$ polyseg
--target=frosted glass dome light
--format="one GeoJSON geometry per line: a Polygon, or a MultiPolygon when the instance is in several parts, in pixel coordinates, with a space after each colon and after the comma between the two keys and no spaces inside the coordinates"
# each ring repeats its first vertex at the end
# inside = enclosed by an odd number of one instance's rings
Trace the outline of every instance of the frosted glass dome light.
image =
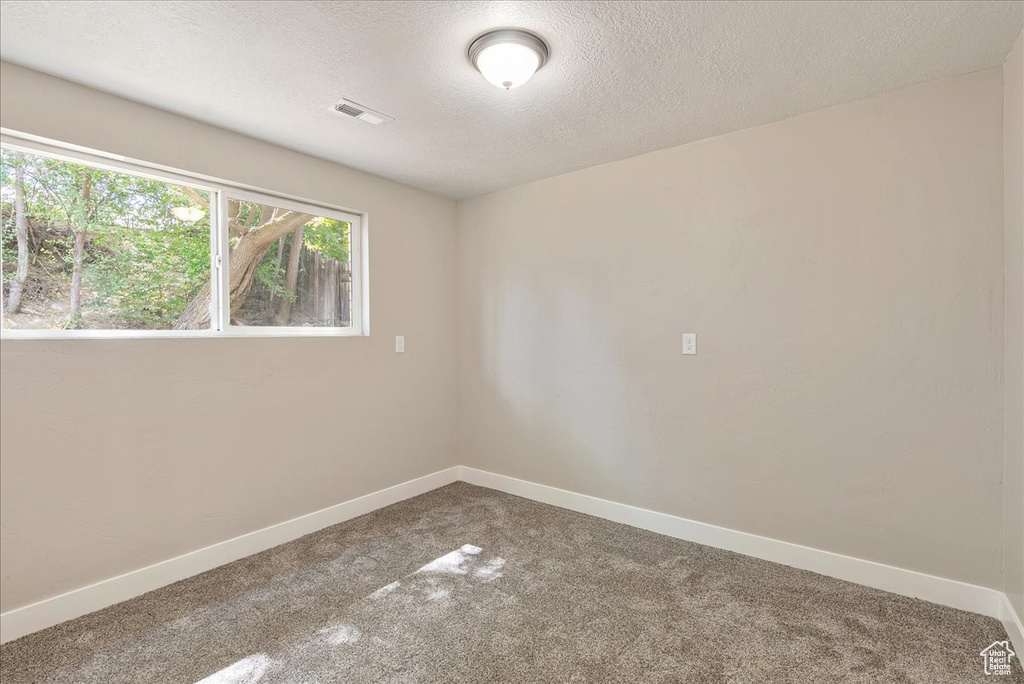
{"type": "Polygon", "coordinates": [[[517,87],[529,80],[537,70],[541,68],[548,58],[548,48],[544,41],[534,34],[518,29],[500,29],[485,33],[474,40],[469,47],[469,57],[471,62],[490,83],[507,90],[517,87]]]}

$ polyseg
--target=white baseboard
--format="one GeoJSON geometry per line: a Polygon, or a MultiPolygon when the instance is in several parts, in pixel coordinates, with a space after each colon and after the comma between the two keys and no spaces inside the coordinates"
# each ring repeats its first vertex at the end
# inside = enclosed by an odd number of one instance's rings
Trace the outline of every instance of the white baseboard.
{"type": "Polygon", "coordinates": [[[1009,603],[1004,594],[997,590],[764,537],[623,504],[460,465],[459,480],[662,534],[775,562],[902,595],[921,599],[1003,620],[1004,604],[1009,608],[1009,603]]]}
{"type": "Polygon", "coordinates": [[[1024,659],[1024,625],[1020,616],[1016,614],[1008,597],[1004,594],[1002,599],[1000,619],[1019,657],[1024,659]]]}
{"type": "Polygon", "coordinates": [[[1005,595],[996,590],[751,534],[463,466],[455,466],[143,568],[0,614],[0,644],[106,607],[353,518],[459,480],[677,538],[756,557],[891,592],[1000,619],[1018,652],[1024,654],[1024,628],[1005,595]]]}
{"type": "Polygon", "coordinates": [[[328,527],[451,483],[457,480],[458,467],[452,467],[381,490],[161,562],[19,608],[0,614],[0,644],[28,634],[109,606],[328,527]]]}

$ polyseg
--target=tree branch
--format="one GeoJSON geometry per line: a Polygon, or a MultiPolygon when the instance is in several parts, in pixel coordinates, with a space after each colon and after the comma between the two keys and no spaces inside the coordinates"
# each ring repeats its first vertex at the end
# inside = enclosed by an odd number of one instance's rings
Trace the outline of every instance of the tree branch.
{"type": "Polygon", "coordinates": [[[192,188],[184,186],[179,186],[184,192],[205,210],[209,211],[209,202],[196,190],[192,188]]]}

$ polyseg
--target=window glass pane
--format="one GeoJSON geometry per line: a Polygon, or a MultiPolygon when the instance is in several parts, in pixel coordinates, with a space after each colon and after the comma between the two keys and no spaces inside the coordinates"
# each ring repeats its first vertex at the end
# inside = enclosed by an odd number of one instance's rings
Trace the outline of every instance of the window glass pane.
{"type": "Polygon", "coordinates": [[[348,327],[352,324],[352,288],[350,242],[350,224],[345,221],[253,202],[228,199],[230,255],[230,306],[231,324],[238,326],[348,327]]]}
{"type": "Polygon", "coordinates": [[[210,255],[209,194],[172,184],[3,148],[0,152],[4,329],[55,330],[61,329],[156,330],[210,327],[210,255]]]}

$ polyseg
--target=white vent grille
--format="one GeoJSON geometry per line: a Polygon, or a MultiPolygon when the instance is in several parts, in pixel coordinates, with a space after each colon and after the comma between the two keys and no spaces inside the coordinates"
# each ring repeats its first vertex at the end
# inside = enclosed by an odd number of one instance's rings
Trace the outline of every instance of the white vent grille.
{"type": "Polygon", "coordinates": [[[395,120],[391,117],[349,100],[344,100],[334,105],[333,109],[338,112],[374,125],[381,125],[390,123],[395,120]]]}

